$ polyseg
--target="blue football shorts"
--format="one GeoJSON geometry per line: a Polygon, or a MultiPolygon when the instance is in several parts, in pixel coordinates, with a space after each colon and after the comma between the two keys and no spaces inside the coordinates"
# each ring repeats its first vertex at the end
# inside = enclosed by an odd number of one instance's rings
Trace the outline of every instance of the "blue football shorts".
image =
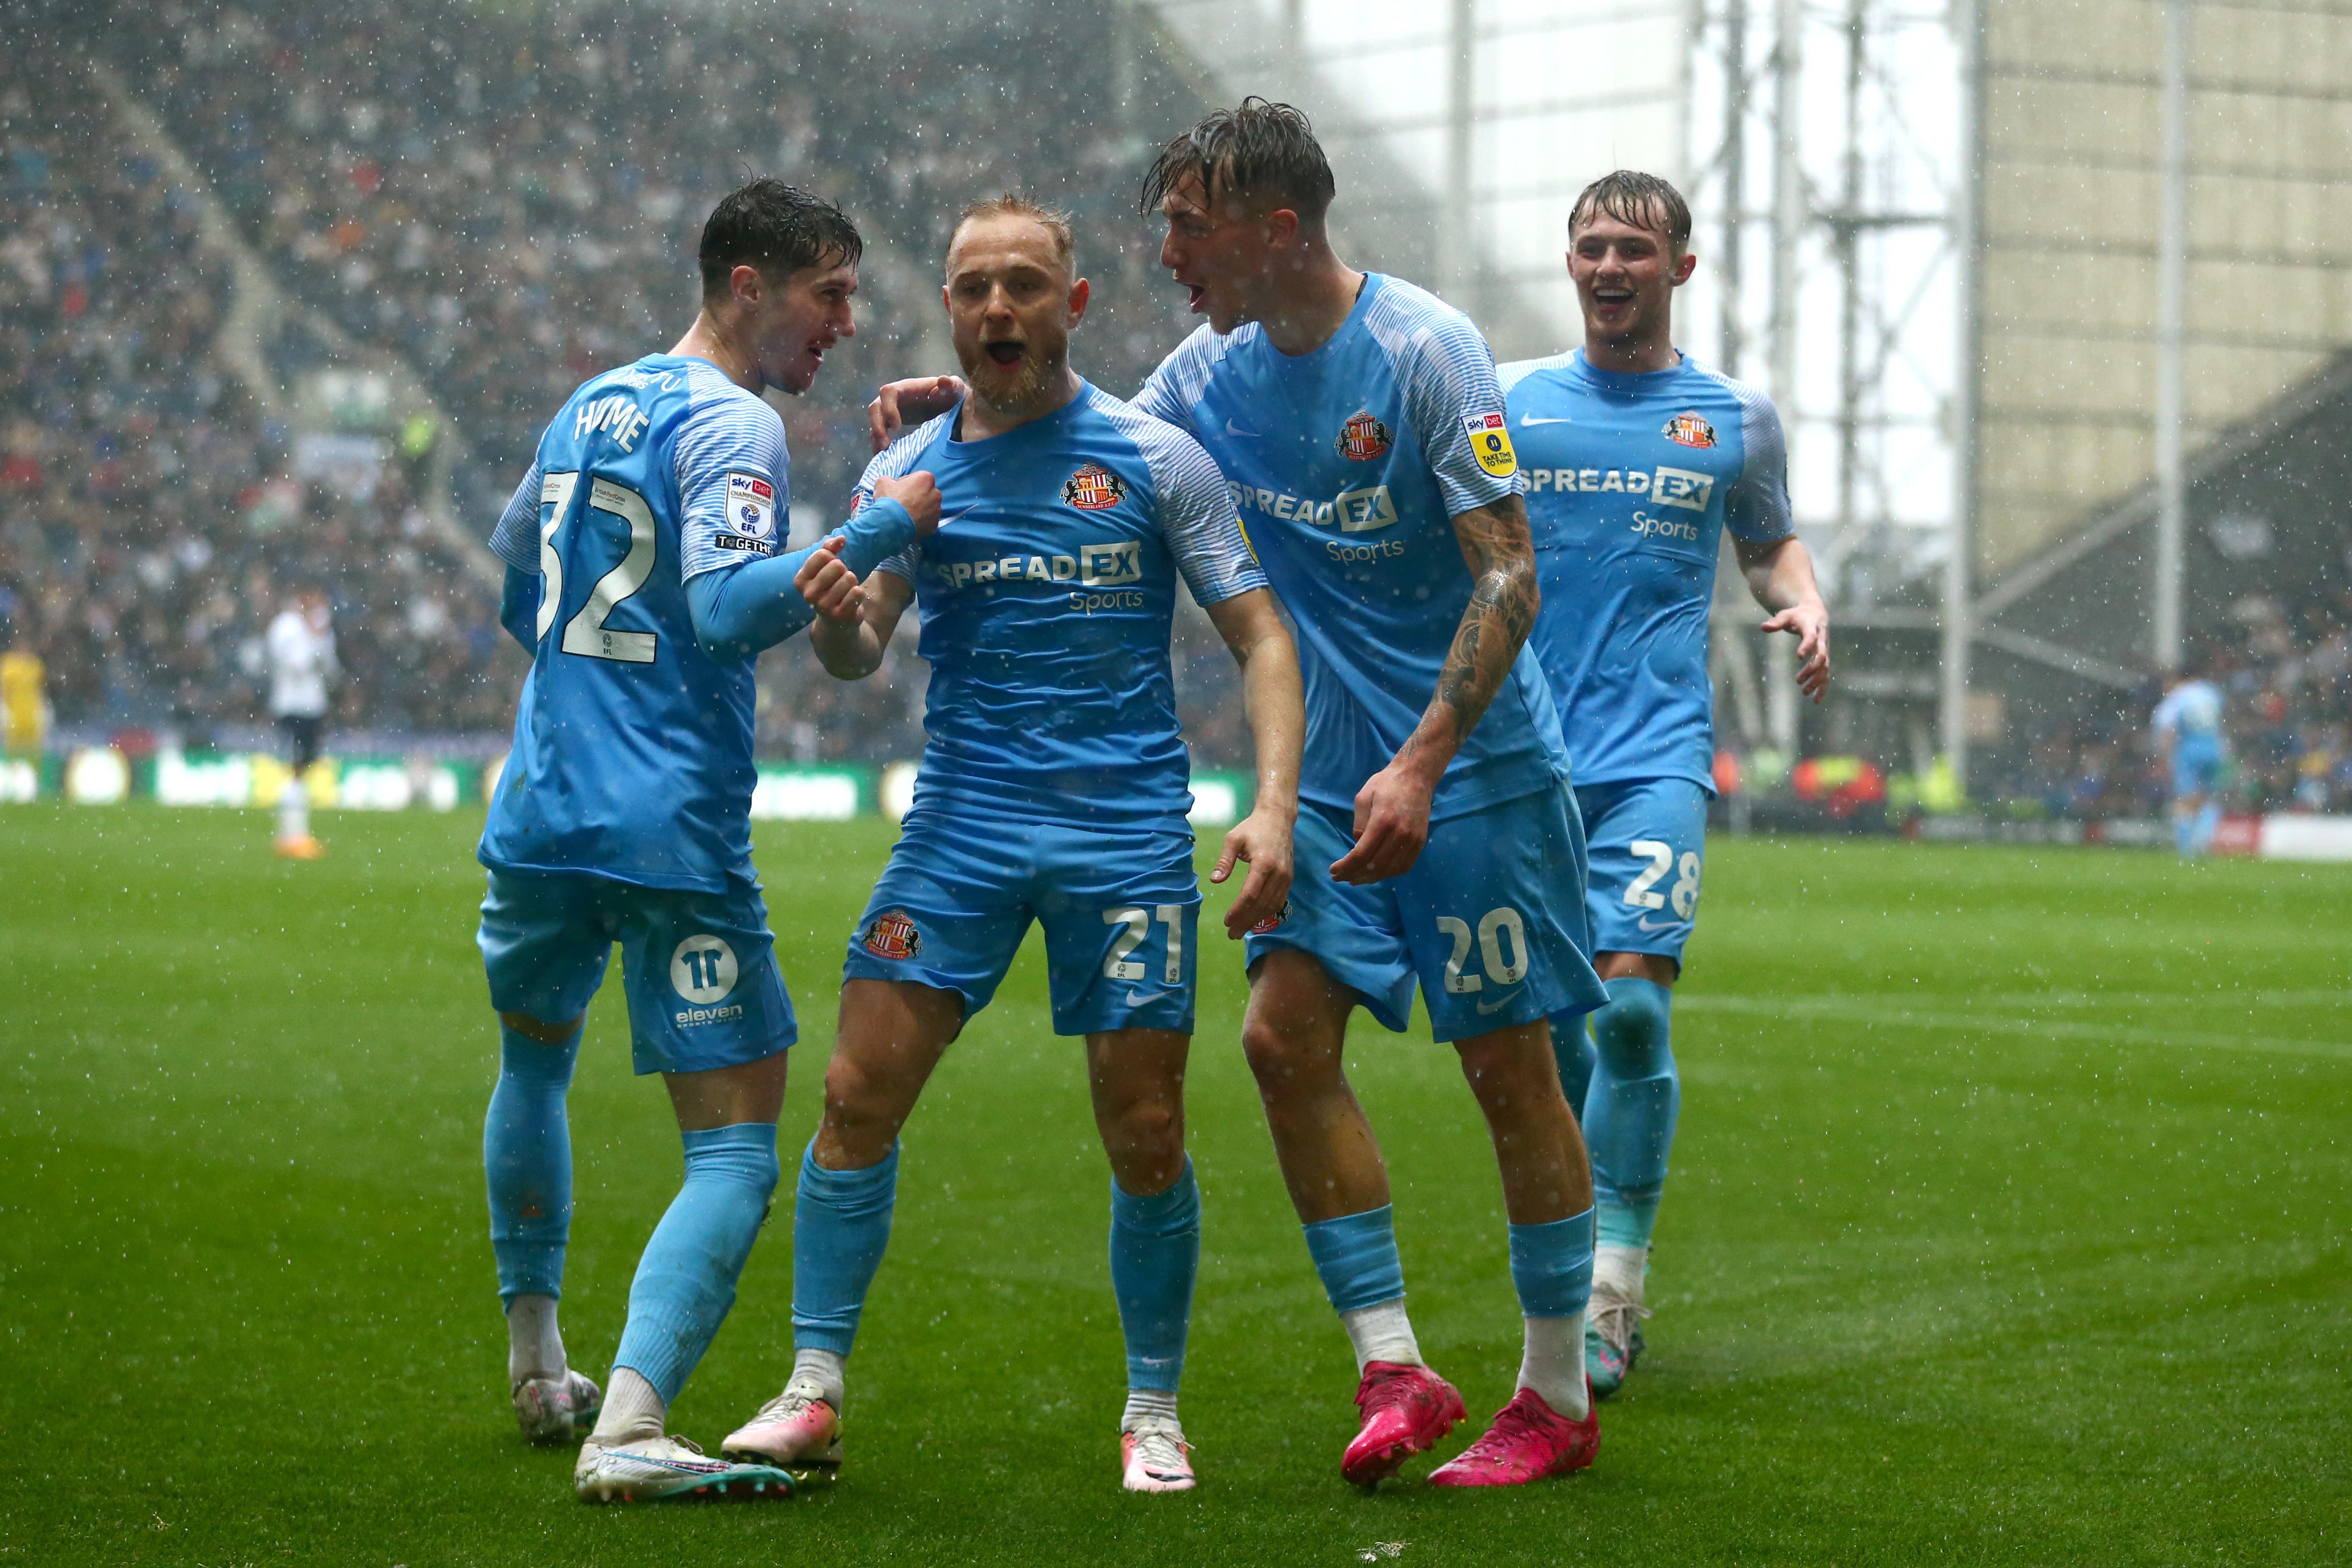
{"type": "Polygon", "coordinates": [[[1552,1015],[1586,1013],[1607,1000],[1590,963],[1584,891],[1586,862],[1581,826],[1565,784],[1433,824],[1428,843],[1414,865],[1401,876],[1364,887],[1333,880],[1328,868],[1353,846],[1349,816],[1302,800],[1295,837],[1295,876],[1289,902],[1276,921],[1250,933],[1245,958],[1254,966],[1267,951],[1285,947],[1309,953],[1392,1032],[1407,1028],[1417,984],[1437,1041],[1465,1039],[1552,1015]]]}
{"type": "Polygon", "coordinates": [[[2211,794],[2221,787],[2225,772],[2225,758],[2219,745],[2209,739],[2184,737],[2176,743],[2173,757],[2173,795],[2177,798],[2211,794]]]}
{"type": "Polygon", "coordinates": [[[621,945],[635,1073],[694,1072],[760,1060],[789,1047],[798,1038],[795,1016],[777,967],[759,884],[749,878],[732,878],[725,893],[646,888],[586,873],[541,872],[491,868],[478,933],[494,1008],[553,1024],[581,1016],[600,986],[615,942],[621,945]]]}
{"type": "Polygon", "coordinates": [[[966,1020],[989,1005],[1034,921],[1043,927],[1055,1033],[1068,1037],[1137,1026],[1190,1033],[1194,1026],[1199,894],[1191,827],[1180,816],[1141,826],[1022,822],[919,806],[905,818],[900,837],[848,944],[844,977],[921,984],[961,994],[966,1020]]]}
{"type": "Polygon", "coordinates": [[[1573,792],[1582,818],[1590,859],[1589,908],[1594,951],[1657,954],[1679,963],[1693,929],[1702,878],[1707,791],[1688,778],[1659,777],[1578,786],[1573,792]]]}

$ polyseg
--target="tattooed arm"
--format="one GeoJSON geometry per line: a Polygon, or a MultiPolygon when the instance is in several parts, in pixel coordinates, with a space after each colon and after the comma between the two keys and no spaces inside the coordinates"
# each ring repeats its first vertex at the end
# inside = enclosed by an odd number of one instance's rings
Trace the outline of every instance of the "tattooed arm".
{"type": "Polygon", "coordinates": [[[1445,769],[1499,690],[1534,623],[1540,598],[1529,526],[1522,500],[1514,494],[1455,516],[1452,522],[1475,584],[1432,699],[1412,733],[1388,765],[1365,783],[1354,800],[1355,846],[1330,868],[1336,880],[1362,884],[1394,877],[1412,868],[1427,841],[1433,795],[1445,769]]]}

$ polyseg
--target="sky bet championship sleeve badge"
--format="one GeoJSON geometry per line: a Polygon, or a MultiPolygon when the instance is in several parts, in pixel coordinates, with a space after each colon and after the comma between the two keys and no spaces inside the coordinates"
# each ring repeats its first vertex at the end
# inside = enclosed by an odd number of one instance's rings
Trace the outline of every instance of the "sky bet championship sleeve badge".
{"type": "Polygon", "coordinates": [[[1336,445],[1341,456],[1354,461],[1370,461],[1387,453],[1392,445],[1391,434],[1384,423],[1369,411],[1360,411],[1345,421],[1336,445]]]}
{"type": "Polygon", "coordinates": [[[1712,424],[1695,411],[1688,411],[1672,417],[1661,432],[1672,442],[1692,448],[1710,448],[1716,446],[1716,434],[1712,424]]]}
{"type": "Polygon", "coordinates": [[[1127,485],[1119,476],[1097,465],[1087,464],[1076,471],[1066,482],[1062,492],[1064,500],[1074,508],[1089,510],[1107,510],[1118,504],[1127,494],[1127,485]]]}
{"type": "Polygon", "coordinates": [[[1501,411],[1489,414],[1465,416],[1464,424],[1481,468],[1491,476],[1497,478],[1510,477],[1517,472],[1516,454],[1507,433],[1506,416],[1501,411]]]}
{"type": "Polygon", "coordinates": [[[757,475],[740,471],[729,473],[726,521],[730,529],[756,540],[764,540],[772,534],[775,524],[776,489],[772,482],[757,475]]]}
{"type": "Polygon", "coordinates": [[[922,944],[920,934],[911,919],[902,910],[894,910],[876,917],[866,931],[863,944],[871,954],[888,960],[907,960],[919,955],[922,944]]]}

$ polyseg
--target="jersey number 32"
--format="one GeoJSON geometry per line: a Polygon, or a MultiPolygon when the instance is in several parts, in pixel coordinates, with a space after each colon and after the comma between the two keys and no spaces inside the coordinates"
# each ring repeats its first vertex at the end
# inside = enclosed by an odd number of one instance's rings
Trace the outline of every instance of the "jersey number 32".
{"type": "MultiPolygon", "coordinates": [[[[658,637],[650,632],[607,629],[605,623],[614,607],[641,590],[650,576],[656,556],[656,531],[650,507],[638,492],[600,478],[593,479],[588,506],[581,513],[583,527],[594,513],[607,514],[627,526],[630,546],[625,558],[595,583],[585,604],[565,626],[560,647],[564,653],[638,664],[654,663],[658,637]]],[[[535,637],[542,642],[560,611],[563,590],[563,571],[557,540],[581,476],[577,471],[545,475],[542,484],[541,505],[552,504],[552,511],[541,528],[542,590],[535,637]]]]}

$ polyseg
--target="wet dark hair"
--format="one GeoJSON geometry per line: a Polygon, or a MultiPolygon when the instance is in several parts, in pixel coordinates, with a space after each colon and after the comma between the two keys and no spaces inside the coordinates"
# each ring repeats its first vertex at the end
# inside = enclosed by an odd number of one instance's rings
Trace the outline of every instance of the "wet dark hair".
{"type": "Polygon", "coordinates": [[[1684,197],[1670,182],[1654,174],[1619,169],[1591,183],[1580,193],[1571,209],[1568,226],[1571,237],[1579,226],[1597,216],[1607,216],[1632,226],[1665,233],[1676,253],[1687,248],[1692,231],[1692,216],[1684,197]]]}
{"type": "Polygon", "coordinates": [[[1234,196],[1271,208],[1288,207],[1308,226],[1320,226],[1335,194],[1336,181],[1306,113],[1294,107],[1251,95],[1236,109],[1216,110],[1164,146],[1145,178],[1139,209],[1147,216],[1158,211],[1168,194],[1190,177],[1199,176],[1206,197],[1234,196]]]}
{"type": "Polygon", "coordinates": [[[698,254],[705,300],[726,294],[734,267],[751,264],[768,276],[780,279],[804,268],[854,264],[862,257],[863,240],[849,216],[826,199],[773,178],[757,178],[720,199],[704,226],[698,254]]]}

